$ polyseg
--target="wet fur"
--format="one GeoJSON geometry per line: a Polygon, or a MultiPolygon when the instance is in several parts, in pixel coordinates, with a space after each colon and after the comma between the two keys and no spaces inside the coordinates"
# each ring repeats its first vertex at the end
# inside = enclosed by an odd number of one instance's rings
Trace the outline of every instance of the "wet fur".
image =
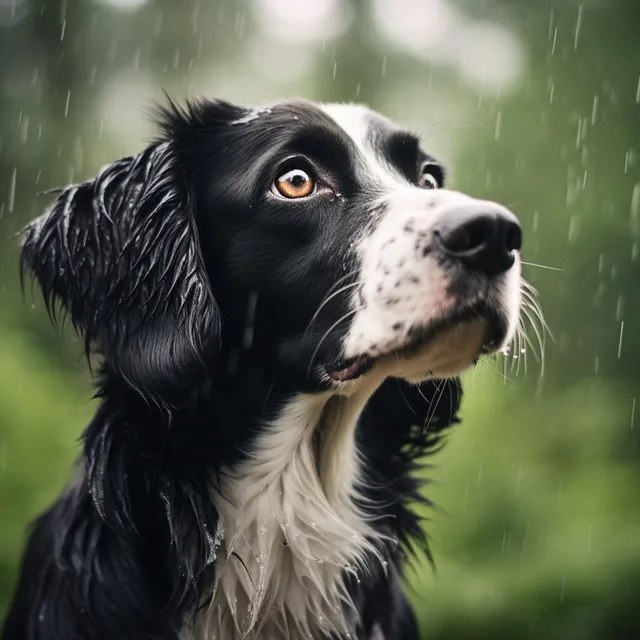
{"type": "MultiPolygon", "coordinates": [[[[309,321],[337,281],[356,266],[356,257],[333,245],[362,235],[366,199],[345,219],[293,216],[248,218],[256,183],[267,181],[271,157],[296,127],[308,154],[320,154],[337,172],[352,165],[343,130],[312,104],[295,103],[256,113],[223,102],[203,102],[183,110],[173,105],[161,113],[161,138],[140,154],[105,167],[95,180],[64,189],[50,210],[26,229],[22,265],[39,283],[52,318],[67,314],[86,341],[86,351],[103,358],[96,380],[100,407],[84,433],[77,478],[33,525],[15,597],[2,636],[5,640],[48,639],[191,640],[249,638],[351,637],[366,640],[415,640],[419,634],[401,585],[409,550],[429,551],[418,510],[429,501],[422,495],[420,461],[439,446],[444,429],[455,422],[461,394],[456,377],[412,384],[395,377],[385,364],[354,394],[339,393],[308,364],[336,358],[349,324],[321,340],[354,303],[350,291],[326,304],[320,321],[309,321]]],[[[356,190],[354,179],[325,207],[345,207],[356,190]]],[[[444,348],[443,362],[455,354],[461,333],[444,348]]]]}

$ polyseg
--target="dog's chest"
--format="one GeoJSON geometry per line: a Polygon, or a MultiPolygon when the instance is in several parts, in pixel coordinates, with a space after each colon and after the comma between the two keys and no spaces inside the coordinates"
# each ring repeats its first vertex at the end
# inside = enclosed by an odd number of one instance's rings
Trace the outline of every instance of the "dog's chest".
{"type": "Polygon", "coordinates": [[[257,444],[252,457],[228,474],[215,500],[222,523],[223,539],[216,562],[216,583],[212,600],[200,614],[190,640],[245,639],[293,640],[312,637],[319,638],[335,634],[346,637],[353,633],[357,616],[345,587],[344,576],[350,572],[357,576],[377,553],[371,541],[375,534],[353,503],[353,493],[358,471],[353,425],[343,411],[328,415],[323,403],[303,397],[287,406],[280,417],[257,444]],[[320,452],[313,431],[322,417],[324,442],[320,452]]]}

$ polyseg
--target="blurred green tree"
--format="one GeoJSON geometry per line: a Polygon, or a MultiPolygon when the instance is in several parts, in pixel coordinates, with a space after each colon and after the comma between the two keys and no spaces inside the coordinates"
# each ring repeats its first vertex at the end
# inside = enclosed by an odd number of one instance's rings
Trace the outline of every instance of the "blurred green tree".
{"type": "Polygon", "coordinates": [[[525,275],[538,289],[556,343],[548,342],[544,367],[533,358],[538,338],[529,326],[530,347],[466,375],[465,422],[454,431],[432,474],[443,484],[430,490],[448,513],[427,513],[439,572],[435,575],[424,562],[417,563],[408,586],[426,638],[489,638],[600,639],[640,637],[640,618],[633,598],[640,584],[638,429],[635,416],[640,377],[637,282],[640,221],[640,42],[640,4],[635,0],[582,3],[559,0],[459,0],[455,5],[470,20],[501,23],[524,44],[529,63],[518,91],[495,92],[473,86],[449,66],[415,56],[385,40],[376,27],[376,1],[341,2],[351,19],[343,35],[302,45],[267,38],[254,9],[262,0],[119,3],[18,0],[0,4],[0,543],[0,618],[10,596],[26,525],[54,497],[69,476],[78,437],[93,408],[79,341],[69,332],[61,341],[49,324],[36,294],[23,300],[19,285],[16,231],[49,202],[37,191],[95,174],[101,164],[140,148],[148,132],[139,113],[117,119],[123,104],[159,96],[163,87],[179,98],[206,90],[231,99],[260,101],[288,92],[325,100],[360,100],[425,129],[425,144],[442,148],[452,167],[452,187],[509,204],[521,217],[525,231],[525,261],[562,270],[528,266],[525,275]],[[451,114],[433,129],[434,113],[451,114]]]}

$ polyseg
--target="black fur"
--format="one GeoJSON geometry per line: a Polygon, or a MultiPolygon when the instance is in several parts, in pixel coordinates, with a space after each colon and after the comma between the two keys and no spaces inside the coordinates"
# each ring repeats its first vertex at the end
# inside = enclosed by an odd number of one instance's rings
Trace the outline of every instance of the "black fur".
{"type": "MultiPolygon", "coordinates": [[[[314,313],[338,281],[352,282],[353,259],[346,247],[364,224],[370,200],[352,160],[350,141],[327,116],[308,103],[282,104],[252,121],[246,110],[220,101],[179,108],[172,104],[161,113],[162,136],[140,155],[108,165],[94,180],[63,190],[47,216],[27,228],[23,253],[24,270],[36,276],[53,319],[65,312],[86,340],[86,351],[103,356],[97,382],[100,407],[85,432],[77,479],[33,526],[16,594],[3,633],[4,640],[178,640],[182,622],[192,617],[213,585],[218,517],[210,496],[221,469],[242,459],[247,443],[294,392],[327,389],[312,364],[332,362],[346,327],[339,325],[325,336],[347,310],[348,294],[334,297],[311,323],[314,313]],[[263,191],[292,154],[302,158],[336,188],[334,194],[282,205],[263,191]]],[[[422,501],[417,476],[421,457],[437,448],[442,430],[455,421],[461,393],[458,381],[427,382],[418,387],[391,378],[377,391],[361,417],[357,435],[366,464],[363,508],[370,510],[376,525],[393,539],[383,551],[390,561],[391,571],[378,570],[361,583],[348,582],[361,617],[359,637],[367,640],[377,624],[387,640],[416,640],[418,628],[400,587],[405,555],[413,545],[429,550],[415,504],[422,501]]]]}

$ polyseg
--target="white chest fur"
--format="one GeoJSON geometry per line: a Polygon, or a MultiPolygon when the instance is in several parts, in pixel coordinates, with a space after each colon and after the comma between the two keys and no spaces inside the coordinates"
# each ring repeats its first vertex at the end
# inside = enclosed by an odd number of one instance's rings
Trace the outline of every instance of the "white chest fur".
{"type": "Polygon", "coordinates": [[[354,504],[354,484],[358,477],[358,457],[355,444],[355,429],[358,417],[369,394],[357,394],[349,398],[316,394],[298,396],[285,406],[276,420],[266,428],[246,461],[227,473],[215,502],[222,521],[223,539],[216,563],[217,584],[210,605],[204,608],[196,625],[186,637],[201,640],[221,639],[225,640],[246,639],[290,640],[322,636],[333,631],[347,635],[353,630],[354,614],[343,581],[343,571],[366,572],[365,553],[377,554],[370,540],[376,536],[354,504]]]}

